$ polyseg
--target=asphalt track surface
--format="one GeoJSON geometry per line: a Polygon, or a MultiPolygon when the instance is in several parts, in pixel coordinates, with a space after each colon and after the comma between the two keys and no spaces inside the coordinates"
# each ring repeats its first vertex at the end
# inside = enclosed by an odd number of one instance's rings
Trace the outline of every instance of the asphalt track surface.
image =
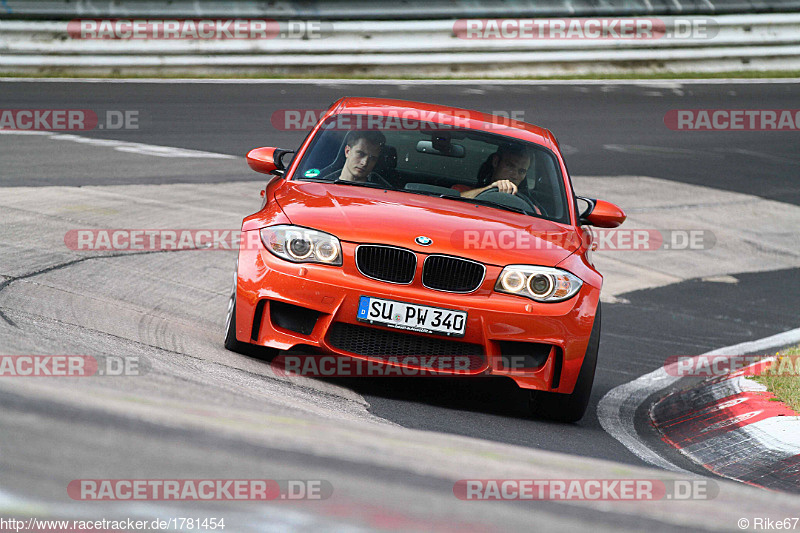
{"type": "MultiPolygon", "coordinates": [[[[270,123],[274,112],[286,109],[323,109],[342,96],[366,96],[408,99],[488,112],[499,111],[551,129],[567,149],[571,174],[591,176],[644,175],[751,194],[788,203],[800,204],[797,179],[800,164],[796,152],[796,132],[695,132],[673,131],[664,126],[664,116],[671,109],[795,109],[797,94],[796,83],[698,85],[664,81],[645,86],[615,85],[493,85],[487,82],[470,85],[359,84],[321,83],[311,85],[249,84],[82,84],[78,87],[56,83],[1,83],[0,94],[4,107],[17,109],[38,108],[49,105],[53,108],[138,111],[140,129],[123,131],[101,130],[86,132],[86,136],[180,147],[242,156],[251,146],[274,145],[297,147],[306,133],[275,130],[270,123]]],[[[28,186],[56,182],[39,179],[35,172],[3,177],[3,186],[28,186]]],[[[78,175],[60,176],[57,185],[76,185],[90,183],[91,177],[78,175]]],[[[104,184],[125,183],[125,175],[103,180],[104,184]]],[[[154,174],[151,183],[164,183],[164,179],[154,174]]],[[[169,180],[191,182],[190,175],[169,180]]],[[[243,171],[240,179],[252,179],[243,171]]]]}
{"type": "MultiPolygon", "coordinates": [[[[446,85],[313,83],[293,85],[269,84],[195,84],[8,82],[0,82],[2,109],[45,109],[137,110],[139,130],[79,132],[81,136],[202,150],[239,157],[256,146],[297,147],[305,132],[275,130],[270,122],[274,112],[284,109],[321,109],[341,96],[378,96],[426,101],[485,111],[523,112],[526,120],[552,129],[565,149],[573,176],[648,176],[800,205],[800,183],[798,179],[797,132],[676,132],[664,127],[663,114],[672,109],[795,109],[799,89],[793,84],[729,84],[571,85],[446,85]]],[[[433,380],[335,380],[329,385],[350,390],[365,398],[370,414],[406,428],[432,431],[637,466],[645,464],[602,430],[595,413],[598,400],[609,390],[659,367],[671,355],[691,355],[797,328],[800,273],[796,267],[774,271],[735,274],[739,283],[693,280],[624,294],[625,303],[605,303],[599,364],[589,412],[579,424],[563,425],[514,416],[513,395],[497,383],[433,380]]],[[[167,431],[130,423],[107,412],[99,425],[90,412],[56,408],[60,403],[4,391],[1,397],[5,435],[3,450],[17,449],[1,464],[6,473],[21,475],[31,495],[47,484],[43,471],[31,476],[30,463],[51,452],[38,440],[28,448],[26,432],[40,432],[43,439],[66,435],[59,454],[85,465],[93,464],[98,475],[111,467],[112,456],[79,451],[101,443],[103,449],[113,449],[116,440],[142,451],[141,477],[156,477],[168,453],[180,453],[183,477],[243,477],[254,468],[282,469],[284,479],[308,471],[343,468],[336,462],[310,464],[286,451],[263,454],[256,444],[192,433],[189,429],[167,431]],[[304,464],[304,470],[288,468],[289,464],[304,464]]],[[[147,162],[151,169],[130,175],[112,152],[100,165],[83,166],[68,147],[35,149],[8,136],[0,138],[0,187],[65,187],[129,185],[207,184],[254,180],[248,168],[217,173],[202,170],[203,161],[177,160],[147,162]]],[[[411,486],[435,495],[446,483],[360,466],[352,464],[353,472],[383,480],[401,480],[398,491],[411,486]]],[[[663,523],[612,512],[601,521],[606,527],[669,529],[663,523]]],[[[641,436],[678,465],[694,472],[700,471],[660,445],[657,438],[643,429],[641,436]]],[[[70,335],[70,323],[48,324],[48,347],[70,335]]],[[[570,529],[553,504],[537,506],[554,528],[570,529]]],[[[599,514],[582,508],[573,518],[582,525],[594,522],[599,514]]],[[[106,341],[81,336],[76,348],[88,351],[106,341]]],[[[93,279],[89,266],[68,275],[73,283],[93,279]]],[[[165,344],[175,365],[181,366],[178,347],[165,344]]],[[[280,515],[287,528],[311,526],[280,515]]],[[[516,530],[526,523],[522,512],[509,525],[516,530]]],[[[198,397],[205,394],[202,384],[190,383],[198,397]]],[[[0,302],[0,311],[13,316],[13,309],[0,302]]],[[[362,516],[355,526],[375,526],[362,516]]],[[[237,402],[235,395],[219,402],[237,402]]]]}

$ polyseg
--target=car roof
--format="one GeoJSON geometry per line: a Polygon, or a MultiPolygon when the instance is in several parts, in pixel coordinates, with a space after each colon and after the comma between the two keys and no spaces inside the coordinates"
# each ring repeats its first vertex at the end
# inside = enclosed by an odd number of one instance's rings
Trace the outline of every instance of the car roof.
{"type": "Polygon", "coordinates": [[[411,116],[420,112],[433,113],[438,114],[437,121],[442,118],[471,129],[510,136],[551,148],[556,148],[557,142],[549,130],[534,125],[504,117],[472,110],[442,105],[395,99],[360,97],[345,97],[331,105],[330,114],[352,113],[361,114],[375,113],[384,115],[392,111],[402,112],[411,112],[411,116]]]}

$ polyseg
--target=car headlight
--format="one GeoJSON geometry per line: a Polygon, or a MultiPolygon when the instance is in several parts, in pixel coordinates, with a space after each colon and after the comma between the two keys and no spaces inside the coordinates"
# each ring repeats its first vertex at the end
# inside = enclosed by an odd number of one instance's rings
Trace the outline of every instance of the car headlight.
{"type": "Polygon", "coordinates": [[[323,232],[298,226],[286,225],[278,225],[260,229],[260,234],[262,242],[269,251],[280,258],[297,263],[317,263],[341,266],[342,262],[341,246],[337,237],[323,232]]]}
{"type": "Polygon", "coordinates": [[[556,302],[565,300],[575,295],[580,289],[583,283],[581,279],[569,272],[556,268],[527,265],[509,265],[503,269],[495,285],[495,291],[523,296],[541,302],[556,302]]]}

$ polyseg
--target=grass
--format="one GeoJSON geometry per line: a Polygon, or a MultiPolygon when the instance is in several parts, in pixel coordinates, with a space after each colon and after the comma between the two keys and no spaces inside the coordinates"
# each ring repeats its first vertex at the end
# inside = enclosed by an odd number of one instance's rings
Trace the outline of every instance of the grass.
{"type": "Polygon", "coordinates": [[[800,414],[800,345],[794,347],[778,353],[778,362],[772,365],[770,370],[760,376],[751,379],[766,386],[768,390],[774,394],[777,400],[782,402],[796,412],[800,414]]]}
{"type": "Polygon", "coordinates": [[[309,75],[284,75],[265,73],[220,74],[164,73],[156,71],[145,73],[122,74],[114,72],[103,74],[66,70],[49,70],[42,72],[0,72],[0,77],[17,78],[79,78],[133,79],[146,78],[181,79],[185,78],[200,79],[350,79],[356,80],[369,79],[385,79],[410,80],[419,79],[442,80],[477,80],[481,81],[502,80],[626,80],[647,80],[716,79],[727,78],[750,79],[777,78],[800,78],[800,70],[740,71],[712,72],[683,72],[679,73],[663,72],[641,72],[606,74],[602,73],[548,76],[484,77],[480,78],[468,75],[456,76],[386,76],[345,74],[336,73],[309,75]]]}

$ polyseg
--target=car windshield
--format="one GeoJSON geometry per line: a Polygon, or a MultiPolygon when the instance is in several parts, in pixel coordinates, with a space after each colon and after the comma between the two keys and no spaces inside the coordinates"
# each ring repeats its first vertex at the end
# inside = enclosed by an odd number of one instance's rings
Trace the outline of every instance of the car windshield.
{"type": "MultiPolygon", "coordinates": [[[[439,197],[444,201],[472,202],[569,224],[569,215],[562,177],[554,154],[542,146],[495,133],[420,122],[402,121],[402,127],[393,126],[360,130],[341,127],[343,114],[329,118],[313,139],[293,175],[296,180],[319,181],[384,188],[439,197]],[[491,185],[497,181],[505,182],[503,192],[491,185]],[[516,185],[517,193],[512,195],[508,181],[516,185]]],[[[385,124],[385,116],[372,121],[362,115],[358,122],[364,124],[385,124]]]]}

